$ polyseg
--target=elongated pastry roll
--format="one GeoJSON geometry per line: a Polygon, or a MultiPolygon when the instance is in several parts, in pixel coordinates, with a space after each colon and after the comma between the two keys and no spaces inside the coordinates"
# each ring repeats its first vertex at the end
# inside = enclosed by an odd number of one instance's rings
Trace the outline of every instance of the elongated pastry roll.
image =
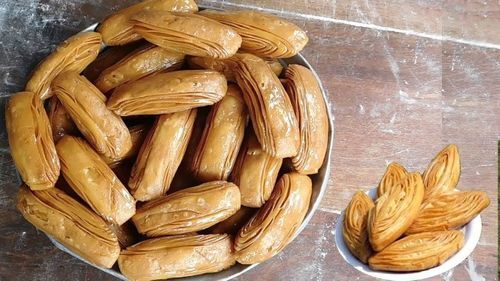
{"type": "Polygon", "coordinates": [[[266,203],[250,220],[246,225],[242,227],[235,238],[234,247],[236,251],[237,261],[242,264],[250,264],[259,263],[269,259],[284,249],[289,242],[293,239],[305,216],[309,206],[312,190],[312,182],[308,176],[295,173],[289,173],[283,175],[276,185],[270,198],[266,203]]]}
{"type": "Polygon", "coordinates": [[[6,126],[11,153],[14,162],[24,182],[33,190],[40,190],[53,187],[59,177],[60,169],[60,165],[53,139],[51,127],[45,110],[41,101],[37,96],[30,92],[21,92],[12,96],[9,100],[5,110],[6,126]]]}
{"type": "Polygon", "coordinates": [[[135,200],[109,167],[101,158],[83,139],[70,136],[65,136],[57,143],[57,151],[60,158],[62,170],[65,179],[74,191],[98,214],[106,220],[121,225],[129,219],[135,214],[135,200]]]}
{"type": "Polygon", "coordinates": [[[102,35],[104,43],[111,46],[122,45],[141,39],[140,35],[134,32],[133,27],[130,21],[131,17],[140,12],[144,11],[173,12],[195,12],[199,10],[196,4],[193,0],[146,0],[121,10],[109,16],[99,25],[97,29],[102,35]]]}
{"type": "Polygon", "coordinates": [[[121,252],[118,262],[121,273],[131,280],[152,280],[176,278],[198,275],[208,273],[218,272],[230,267],[235,263],[234,255],[232,251],[232,244],[230,236],[223,234],[212,234],[210,235],[195,235],[191,236],[185,235],[165,237],[147,240],[127,248],[121,252]]]}
{"type": "Polygon", "coordinates": [[[248,116],[244,102],[242,98],[240,89],[235,85],[229,85],[227,94],[220,102],[213,106],[206,122],[205,128],[195,153],[192,165],[192,170],[195,176],[199,181],[203,182],[219,180],[226,180],[230,173],[236,160],[243,138],[248,116]]]}
{"type": "Polygon", "coordinates": [[[99,153],[104,155],[108,158],[120,158],[128,152],[132,145],[130,134],[125,124],[121,118],[106,108],[105,102],[106,98],[101,92],[84,77],[79,75],[75,72],[65,72],[58,76],[53,82],[53,89],[58,98],[66,109],[78,128],[90,143],[99,153]]]}
{"type": "Polygon", "coordinates": [[[66,247],[89,262],[100,267],[111,268],[117,259],[120,253],[120,248],[117,238],[107,225],[105,221],[97,215],[58,189],[54,188],[41,191],[32,191],[24,185],[19,190],[17,201],[17,207],[24,217],[27,220],[38,229],[51,236],[66,247]]]}
{"type": "Polygon", "coordinates": [[[355,193],[345,211],[343,226],[343,238],[346,245],[353,255],[355,255],[358,259],[364,263],[368,263],[368,258],[372,255],[372,250],[368,239],[367,226],[368,213],[374,206],[372,199],[368,195],[361,191],[355,193]]]}
{"type": "Polygon", "coordinates": [[[71,37],[59,45],[56,50],[44,59],[34,70],[26,86],[26,91],[30,91],[42,99],[46,99],[52,96],[53,94],[50,88],[53,79],[59,74],[66,71],[72,71],[79,73],[83,71],[97,57],[101,47],[101,34],[94,32],[82,32],[71,37]]]}
{"type": "Polygon", "coordinates": [[[154,200],[147,203],[138,209],[137,213],[132,219],[138,231],[143,234],[149,237],[157,237],[167,235],[185,234],[205,229],[218,223],[228,218],[239,210],[241,205],[240,200],[240,193],[238,187],[232,183],[221,181],[213,181],[178,191],[165,197],[154,200]]]}
{"type": "Polygon", "coordinates": [[[166,193],[179,166],[189,141],[196,116],[196,109],[176,113],[163,115],[159,116],[142,145],[132,171],[128,184],[132,194],[138,201],[146,201],[160,197],[166,193]]]}
{"type": "Polygon", "coordinates": [[[146,40],[167,50],[194,56],[221,58],[228,58],[234,55],[241,45],[241,38],[235,30],[228,26],[208,18],[193,14],[183,13],[172,13],[156,11],[149,11],[140,13],[134,16],[131,21],[134,25],[134,31],[141,35],[146,40]]]}

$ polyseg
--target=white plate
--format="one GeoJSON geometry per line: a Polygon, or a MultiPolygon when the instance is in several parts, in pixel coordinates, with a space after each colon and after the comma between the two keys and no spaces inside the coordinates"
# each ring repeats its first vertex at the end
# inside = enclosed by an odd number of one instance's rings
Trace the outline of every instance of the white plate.
{"type": "MultiPolygon", "coordinates": [[[[472,252],[476,246],[480,238],[482,226],[481,219],[479,215],[461,229],[463,230],[465,237],[464,246],[454,255],[441,265],[427,270],[407,273],[399,273],[373,270],[367,265],[358,260],[348,249],[344,241],[342,233],[345,209],[341,214],[336,224],[335,235],[335,241],[338,251],[345,261],[359,271],[370,276],[381,279],[387,280],[402,281],[420,280],[442,274],[454,268],[468,257],[472,252]]],[[[373,199],[376,199],[376,188],[373,188],[366,193],[373,199]]]]}

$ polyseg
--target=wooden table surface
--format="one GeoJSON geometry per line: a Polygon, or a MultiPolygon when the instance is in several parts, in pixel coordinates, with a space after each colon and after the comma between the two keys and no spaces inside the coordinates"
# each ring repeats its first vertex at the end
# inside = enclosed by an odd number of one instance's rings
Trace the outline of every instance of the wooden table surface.
{"type": "MultiPolygon", "coordinates": [[[[459,146],[462,162],[460,189],[480,189],[486,191],[492,200],[490,206],[482,214],[483,232],[478,246],[469,258],[453,270],[430,280],[497,280],[498,213],[497,209],[498,143],[500,136],[500,2],[496,1],[329,0],[249,1],[207,1],[199,1],[206,5],[231,9],[258,9],[290,19],[308,32],[311,41],[303,53],[315,68],[328,91],[335,118],[335,140],[329,188],[319,210],[303,233],[278,256],[237,279],[240,280],[372,280],[350,267],[338,254],[334,241],[334,228],[339,214],[356,190],[366,190],[375,186],[390,161],[400,162],[410,170],[422,171],[433,156],[446,144],[454,143],[459,146]]],[[[22,89],[31,69],[62,40],[93,23],[101,20],[109,13],[134,2],[130,0],[5,0],[0,7],[0,105],[2,110],[9,95],[22,89]]],[[[14,208],[15,194],[20,183],[9,153],[4,121],[0,125],[0,280],[110,280],[114,279],[56,249],[43,234],[27,223],[14,208]]]]}

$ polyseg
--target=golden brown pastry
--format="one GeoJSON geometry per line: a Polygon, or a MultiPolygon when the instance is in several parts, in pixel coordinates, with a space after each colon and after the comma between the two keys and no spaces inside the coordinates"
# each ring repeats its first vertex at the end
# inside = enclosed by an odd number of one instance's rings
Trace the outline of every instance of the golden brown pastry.
{"type": "Polygon", "coordinates": [[[166,73],[162,73],[125,84],[115,89],[107,103],[108,108],[122,116],[135,115],[155,115],[182,111],[197,107],[201,107],[214,104],[223,98],[227,90],[227,82],[224,76],[216,71],[206,70],[185,70],[166,73]]]}
{"type": "MultiPolygon", "coordinates": [[[[210,69],[215,70],[221,73],[225,76],[227,80],[232,82],[236,82],[235,74],[234,73],[236,66],[237,61],[237,57],[234,56],[226,59],[216,59],[209,57],[188,57],[187,59],[189,66],[193,69],[210,69]]],[[[280,62],[275,59],[262,58],[271,68],[274,73],[278,76],[282,73],[283,67],[280,62]]]]}
{"type": "Polygon", "coordinates": [[[248,116],[246,108],[239,88],[235,85],[229,85],[226,96],[218,103],[213,106],[208,116],[204,131],[199,142],[192,161],[192,166],[193,176],[202,182],[221,180],[226,180],[230,173],[236,160],[243,139],[248,116]]]}
{"type": "Polygon", "coordinates": [[[203,10],[200,14],[218,21],[235,29],[242,38],[241,50],[252,53],[263,57],[282,58],[292,57],[301,51],[308,42],[308,38],[305,32],[296,25],[281,18],[275,16],[254,11],[223,11],[203,10]]]}
{"type": "Polygon", "coordinates": [[[386,170],[378,186],[377,191],[377,197],[380,197],[386,192],[394,186],[396,185],[408,175],[408,173],[405,168],[401,165],[395,162],[393,162],[388,165],[386,170]]]}
{"type": "Polygon", "coordinates": [[[141,242],[122,251],[118,260],[118,263],[121,273],[131,280],[152,280],[176,278],[198,275],[208,273],[218,272],[230,267],[235,263],[234,255],[232,251],[232,244],[230,236],[223,234],[213,234],[209,235],[195,235],[191,236],[185,235],[174,236],[152,239],[141,242]]]}
{"type": "Polygon", "coordinates": [[[442,193],[452,192],[455,188],[459,180],[460,174],[460,159],[457,146],[453,144],[450,144],[437,154],[435,158],[430,163],[423,175],[423,180],[425,188],[425,192],[424,201],[429,200],[429,199],[442,193]]]}
{"type": "Polygon", "coordinates": [[[52,96],[50,88],[53,79],[60,73],[67,71],[73,71],[79,73],[83,71],[97,57],[101,47],[101,34],[94,32],[83,32],[71,37],[59,45],[56,50],[42,61],[34,70],[31,77],[27,83],[26,90],[34,93],[42,99],[46,99],[52,96]]]}
{"type": "Polygon", "coordinates": [[[241,45],[241,38],[235,30],[228,26],[208,18],[193,14],[183,13],[172,13],[156,11],[148,11],[137,14],[132,18],[131,22],[134,26],[134,31],[141,35],[146,40],[170,51],[194,56],[218,58],[224,59],[233,56],[237,51],[241,45]]]}
{"type": "Polygon", "coordinates": [[[196,109],[176,113],[161,115],[151,129],[142,145],[135,163],[132,172],[128,185],[133,196],[140,201],[146,201],[160,197],[166,193],[169,187],[184,154],[191,134],[196,115],[196,109]]]}
{"type": "Polygon", "coordinates": [[[54,142],[56,143],[65,135],[70,135],[79,134],[75,124],[71,118],[67,111],[55,95],[49,99],[49,107],[48,116],[52,131],[53,135],[54,142]]]}
{"type": "Polygon", "coordinates": [[[101,92],[84,77],[75,72],[64,72],[55,78],[52,85],[54,92],[66,109],[78,128],[97,152],[104,155],[108,158],[120,158],[128,152],[132,145],[130,134],[125,124],[121,118],[106,108],[105,102],[106,98],[101,92]]]}
{"type": "Polygon", "coordinates": [[[225,233],[233,235],[237,234],[240,228],[247,223],[252,216],[256,213],[257,209],[245,207],[243,205],[237,212],[230,217],[218,223],[212,227],[207,230],[213,234],[223,234],[225,233]]]}
{"type": "Polygon", "coordinates": [[[448,194],[443,194],[431,198],[422,205],[419,214],[405,234],[410,234],[433,231],[437,231],[454,229],[462,226],[468,223],[490,204],[490,200],[485,192],[477,191],[466,191],[448,194]]]}
{"type": "Polygon", "coordinates": [[[131,53],[115,64],[104,70],[96,80],[95,84],[98,89],[105,93],[123,84],[134,81],[158,71],[179,69],[182,66],[184,55],[182,54],[172,52],[153,45],[147,44],[131,53]]]}
{"type": "Polygon", "coordinates": [[[424,189],[420,173],[410,173],[406,178],[391,188],[375,201],[375,207],[370,210],[368,216],[368,234],[370,243],[374,251],[381,251],[400,237],[410,226],[418,215],[421,204],[423,200],[424,189]]]}
{"type": "Polygon", "coordinates": [[[113,172],[101,158],[83,139],[70,136],[64,136],[58,143],[56,147],[61,163],[61,167],[64,177],[69,184],[82,199],[98,214],[106,220],[121,225],[129,219],[135,214],[135,201],[126,188],[119,180],[113,172]]]}
{"type": "Polygon", "coordinates": [[[129,130],[132,144],[131,147],[126,154],[118,158],[107,158],[103,155],[100,155],[106,163],[112,168],[117,166],[125,160],[132,158],[137,155],[142,145],[145,140],[147,135],[150,128],[149,124],[141,124],[130,127],[129,130]]]}
{"type": "Polygon", "coordinates": [[[53,139],[51,127],[45,110],[41,101],[37,96],[30,92],[21,92],[12,96],[8,102],[5,111],[6,126],[11,153],[14,162],[24,182],[33,190],[40,190],[53,187],[59,177],[60,169],[60,165],[53,139]]]}
{"type": "Polygon", "coordinates": [[[111,46],[122,45],[141,39],[141,36],[134,32],[133,27],[130,21],[131,17],[138,13],[143,11],[174,12],[195,12],[199,10],[196,4],[193,0],[146,0],[121,10],[109,16],[99,25],[97,29],[102,35],[104,43],[111,46]]]}
{"type": "Polygon", "coordinates": [[[372,250],[368,238],[367,227],[368,211],[375,206],[371,198],[367,196],[364,192],[360,191],[355,193],[345,211],[343,226],[343,238],[351,253],[364,263],[368,263],[368,258],[372,255],[372,250]]]}
{"type": "Polygon", "coordinates": [[[327,109],[325,104],[320,86],[313,73],[305,67],[295,64],[289,64],[285,71],[285,81],[284,85],[290,98],[299,124],[300,144],[298,154],[292,158],[292,165],[299,173],[306,174],[316,174],[322,165],[326,154],[328,142],[328,133],[329,129],[327,109]]]}
{"type": "Polygon", "coordinates": [[[259,263],[271,258],[285,248],[288,243],[293,239],[305,216],[309,206],[312,190],[312,182],[308,176],[295,173],[289,173],[283,175],[276,185],[271,196],[264,206],[260,208],[256,215],[244,226],[240,230],[235,238],[234,247],[237,253],[236,260],[242,264],[250,264],[259,263]]]}
{"type": "Polygon", "coordinates": [[[242,90],[244,99],[249,111],[253,127],[257,137],[263,148],[266,152],[273,156],[281,158],[291,157],[297,155],[300,143],[299,126],[291,102],[280,81],[270,68],[263,60],[255,56],[248,54],[238,55],[238,61],[236,73],[236,79],[238,84],[242,90]]]}
{"type": "Polygon", "coordinates": [[[460,250],[464,242],[464,236],[462,232],[458,231],[441,231],[437,232],[428,232],[407,236],[393,243],[382,251],[376,254],[369,259],[369,265],[372,269],[377,270],[403,272],[419,271],[431,268],[442,264],[453,255],[460,250]]]}
{"type": "Polygon", "coordinates": [[[170,235],[184,234],[205,229],[218,223],[230,217],[240,209],[240,193],[238,187],[232,183],[221,181],[208,182],[194,187],[187,188],[164,197],[151,201],[140,207],[132,218],[132,220],[140,233],[150,237],[156,237],[170,235]]]}
{"type": "Polygon", "coordinates": [[[279,170],[283,162],[281,158],[274,157],[263,151],[253,132],[249,130],[240,151],[235,165],[231,175],[231,180],[240,188],[241,194],[241,202],[243,206],[258,208],[262,206],[268,200],[275,185],[279,170]]]}
{"type": "Polygon", "coordinates": [[[82,257],[87,261],[100,267],[111,268],[117,259],[120,253],[120,247],[118,243],[117,238],[107,225],[104,220],[82,205],[61,191],[56,188],[53,188],[41,191],[32,191],[24,185],[19,190],[17,201],[17,207],[24,217],[27,220],[37,228],[54,238],[74,253],[82,257]]]}

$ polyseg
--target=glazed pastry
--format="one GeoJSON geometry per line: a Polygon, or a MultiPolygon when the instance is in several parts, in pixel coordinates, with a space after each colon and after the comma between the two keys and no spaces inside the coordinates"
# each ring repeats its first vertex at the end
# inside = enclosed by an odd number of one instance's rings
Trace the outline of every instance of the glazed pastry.
{"type": "Polygon", "coordinates": [[[370,243],[374,251],[381,251],[400,237],[410,226],[418,215],[421,204],[423,200],[424,190],[422,179],[420,173],[410,173],[406,178],[390,189],[375,201],[375,207],[371,208],[368,215],[368,234],[370,243]]]}
{"type": "Polygon", "coordinates": [[[231,180],[240,188],[241,194],[241,202],[243,206],[259,208],[268,200],[275,185],[279,170],[283,162],[281,158],[274,157],[263,151],[253,132],[250,129],[243,144],[231,175],[231,180]]]}
{"type": "Polygon", "coordinates": [[[56,143],[65,135],[72,135],[79,134],[75,124],[66,110],[56,96],[52,96],[49,101],[49,107],[48,116],[52,131],[53,135],[54,142],[56,143]]]}
{"type": "Polygon", "coordinates": [[[40,190],[53,187],[59,177],[60,169],[60,165],[53,139],[51,127],[45,110],[41,101],[37,96],[30,92],[21,92],[12,96],[8,102],[5,111],[6,126],[11,153],[14,162],[24,182],[33,190],[40,190]]]}
{"type": "Polygon", "coordinates": [[[136,125],[129,128],[131,139],[131,143],[132,143],[131,147],[126,154],[121,157],[117,158],[107,158],[103,155],[100,155],[106,163],[112,168],[117,166],[125,160],[132,158],[137,155],[147,135],[150,128],[149,123],[148,125],[144,124],[139,124],[141,125],[136,125]]]}
{"type": "Polygon", "coordinates": [[[223,234],[225,233],[233,235],[237,234],[240,228],[248,222],[250,218],[254,215],[257,210],[258,209],[250,208],[242,206],[237,212],[230,217],[218,223],[212,227],[207,230],[213,234],[223,234]]]}
{"type": "Polygon", "coordinates": [[[132,220],[140,233],[150,237],[156,237],[170,235],[184,234],[205,229],[218,223],[230,217],[240,209],[240,193],[238,187],[232,183],[221,181],[214,181],[202,184],[198,186],[187,188],[147,203],[138,209],[132,220]]]}
{"type": "Polygon", "coordinates": [[[222,59],[231,57],[235,54],[241,45],[241,38],[235,30],[218,22],[198,15],[185,13],[172,13],[156,11],[149,11],[140,13],[134,16],[131,21],[134,26],[134,31],[141,35],[145,39],[154,44],[170,51],[194,56],[218,58],[222,59]]]}
{"type": "Polygon", "coordinates": [[[453,144],[450,144],[437,154],[435,158],[430,163],[423,175],[423,180],[425,189],[424,202],[440,194],[453,192],[459,180],[461,171],[460,158],[457,146],[453,144]]]}
{"type": "Polygon", "coordinates": [[[178,168],[187,146],[196,116],[196,109],[169,114],[159,116],[155,124],[148,134],[145,141],[142,145],[132,171],[128,184],[132,194],[138,201],[146,201],[160,197],[166,193],[178,168]]]}
{"type": "Polygon", "coordinates": [[[54,188],[41,191],[32,191],[24,185],[19,190],[17,201],[17,207],[24,217],[27,220],[37,228],[54,238],[74,253],[83,258],[87,261],[99,267],[111,268],[117,259],[120,253],[120,247],[118,243],[117,238],[107,225],[104,220],[82,205],[58,189],[54,188]]]}
{"type": "Polygon", "coordinates": [[[200,14],[218,21],[235,29],[242,38],[241,50],[264,57],[281,58],[286,58],[294,56],[302,50],[309,40],[306,33],[294,24],[283,19],[275,16],[254,11],[223,11],[203,10],[200,14]]]}
{"type": "Polygon", "coordinates": [[[242,98],[240,89],[235,85],[229,85],[226,96],[218,103],[213,106],[208,116],[204,130],[194,155],[192,165],[193,176],[202,182],[221,180],[226,180],[230,173],[236,160],[243,138],[248,117],[245,104],[242,98]]]}
{"type": "Polygon", "coordinates": [[[195,235],[191,236],[185,235],[165,237],[147,240],[127,248],[121,252],[118,262],[121,273],[131,280],[152,280],[176,278],[198,275],[208,273],[218,272],[230,267],[235,263],[234,255],[232,251],[232,245],[231,238],[225,234],[213,234],[211,235],[195,235]]]}
{"type": "Polygon", "coordinates": [[[26,90],[32,92],[37,96],[44,100],[52,96],[53,94],[50,88],[53,79],[59,74],[66,71],[72,71],[79,73],[83,71],[97,57],[101,47],[101,34],[94,32],[82,32],[69,38],[58,46],[56,50],[42,61],[34,70],[31,77],[27,83],[26,90]]]}
{"type": "Polygon", "coordinates": [[[289,64],[285,71],[285,81],[284,86],[288,93],[296,115],[299,124],[300,144],[298,154],[292,158],[292,165],[299,173],[306,174],[316,174],[323,164],[327,149],[329,128],[327,111],[320,86],[313,73],[308,69],[300,65],[294,64],[289,64]]]}
{"type": "Polygon", "coordinates": [[[344,213],[343,232],[343,238],[346,245],[354,256],[364,263],[368,263],[368,259],[372,253],[371,247],[368,239],[367,228],[368,211],[375,206],[371,198],[367,196],[364,192],[358,191],[354,195],[344,213]]]}
{"type": "Polygon", "coordinates": [[[56,147],[61,163],[61,168],[65,179],[73,189],[94,211],[106,220],[121,225],[129,219],[135,214],[135,201],[126,188],[118,179],[111,169],[101,158],[83,139],[70,136],[64,136],[58,143],[56,147]]]}
{"type": "Polygon", "coordinates": [[[299,126],[291,102],[280,81],[270,68],[263,60],[255,56],[248,54],[238,55],[238,66],[236,72],[236,79],[243,92],[243,96],[248,109],[254,130],[259,141],[266,152],[273,156],[281,158],[291,157],[297,155],[300,143],[299,126]]]}
{"type": "Polygon", "coordinates": [[[174,70],[178,69],[182,66],[184,55],[178,53],[174,53],[156,46],[148,44],[131,53],[115,64],[104,70],[96,80],[95,84],[98,89],[105,93],[123,84],[134,81],[159,71],[170,70],[174,70]]]}
{"type": "Polygon", "coordinates": [[[207,70],[185,70],[166,73],[162,73],[125,84],[115,89],[107,103],[108,108],[122,116],[135,115],[154,115],[184,111],[190,109],[214,104],[223,98],[227,90],[227,82],[223,75],[215,71],[207,70]]]}
{"type": "Polygon", "coordinates": [[[105,155],[105,157],[115,159],[120,158],[127,154],[132,145],[130,134],[125,124],[121,118],[106,108],[105,102],[106,98],[101,92],[84,77],[79,75],[75,72],[65,72],[55,78],[52,85],[54,92],[66,109],[80,131],[94,148],[101,154],[105,155]]]}
{"type": "Polygon", "coordinates": [[[380,197],[389,190],[396,185],[408,175],[408,173],[405,168],[401,165],[397,163],[393,162],[388,165],[386,170],[378,186],[377,191],[377,197],[380,197]]]}
{"type": "Polygon", "coordinates": [[[264,206],[240,230],[235,238],[234,247],[236,251],[237,261],[242,264],[250,264],[259,263],[269,259],[284,249],[289,242],[293,239],[305,216],[309,206],[312,190],[312,182],[308,176],[295,173],[289,173],[283,175],[276,185],[271,196],[264,206]]]}
{"type": "Polygon", "coordinates": [[[132,16],[143,11],[174,12],[195,12],[199,10],[196,4],[193,0],[146,0],[121,10],[109,16],[99,25],[97,29],[102,35],[104,43],[109,46],[122,45],[141,39],[141,36],[134,32],[133,25],[129,22],[132,16]]]}

